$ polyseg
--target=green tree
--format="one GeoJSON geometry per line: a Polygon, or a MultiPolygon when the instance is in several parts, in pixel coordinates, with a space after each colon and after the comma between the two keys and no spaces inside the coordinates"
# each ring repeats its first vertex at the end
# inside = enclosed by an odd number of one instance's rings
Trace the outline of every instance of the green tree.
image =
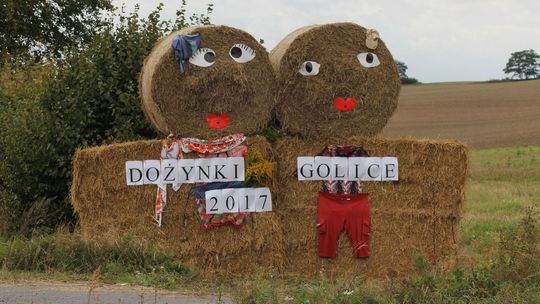
{"type": "Polygon", "coordinates": [[[94,32],[103,24],[102,14],[113,11],[112,0],[3,0],[0,3],[0,55],[4,57],[9,55],[13,59],[28,56],[38,59],[45,57],[60,57],[63,49],[70,47],[77,47],[91,40],[94,32]]]}
{"type": "Polygon", "coordinates": [[[138,93],[138,78],[144,59],[158,39],[175,29],[194,24],[208,24],[213,7],[209,5],[205,14],[186,16],[184,2],[175,20],[163,21],[160,15],[162,4],[146,18],[139,16],[138,9],[127,15],[123,13],[103,20],[104,24],[94,35],[88,45],[66,52],[60,64],[50,64],[54,69],[43,83],[41,91],[31,96],[6,96],[0,91],[0,156],[4,157],[0,165],[0,190],[14,195],[16,201],[12,210],[16,218],[26,223],[15,222],[16,227],[29,227],[28,232],[42,226],[49,227],[74,221],[74,217],[68,194],[71,180],[71,158],[78,147],[101,145],[113,142],[155,137],[156,135],[144,118],[141,108],[138,93]],[[45,211],[35,210],[38,206],[45,211]]]}
{"type": "Polygon", "coordinates": [[[408,67],[404,62],[397,60],[395,60],[395,63],[397,67],[399,75],[401,79],[405,79],[408,78],[406,72],[408,68],[408,67]]]}
{"type": "Polygon", "coordinates": [[[503,71],[507,74],[512,74],[511,77],[513,79],[517,78],[520,79],[529,79],[538,77],[540,74],[539,70],[540,68],[540,56],[534,50],[530,49],[529,50],[525,50],[511,53],[511,55],[503,71]]]}
{"type": "Polygon", "coordinates": [[[416,84],[420,82],[415,78],[412,78],[408,77],[407,73],[408,67],[404,62],[397,60],[395,60],[395,63],[397,67],[400,79],[402,84],[416,84]]]}

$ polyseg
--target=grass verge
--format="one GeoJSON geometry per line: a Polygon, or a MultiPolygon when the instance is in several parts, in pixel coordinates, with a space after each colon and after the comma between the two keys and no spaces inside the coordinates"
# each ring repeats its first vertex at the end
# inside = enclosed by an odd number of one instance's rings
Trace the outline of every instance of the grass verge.
{"type": "Polygon", "coordinates": [[[84,242],[79,234],[74,234],[59,232],[55,234],[28,239],[15,237],[7,240],[0,241],[0,261],[1,265],[0,278],[9,278],[13,279],[29,277],[33,274],[47,274],[48,278],[63,279],[99,280],[108,283],[124,282],[139,285],[166,288],[177,287],[190,280],[193,275],[191,271],[175,260],[173,253],[160,247],[154,247],[131,238],[125,238],[117,242],[84,242]]]}

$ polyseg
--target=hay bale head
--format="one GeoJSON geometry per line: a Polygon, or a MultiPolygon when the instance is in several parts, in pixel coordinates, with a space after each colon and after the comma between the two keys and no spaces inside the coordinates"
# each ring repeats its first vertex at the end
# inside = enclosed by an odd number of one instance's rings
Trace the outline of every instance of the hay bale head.
{"type": "Polygon", "coordinates": [[[404,276],[410,275],[414,269],[414,253],[421,253],[432,263],[444,267],[457,256],[456,236],[457,226],[463,205],[468,162],[467,157],[467,148],[459,142],[444,140],[389,139],[374,137],[352,137],[338,143],[344,145],[358,145],[364,147],[370,156],[396,156],[399,161],[399,182],[362,182],[363,192],[368,193],[371,218],[370,249],[370,258],[356,259],[352,257],[352,247],[347,235],[343,230],[339,239],[336,259],[327,259],[318,257],[317,252],[318,241],[317,220],[317,192],[322,190],[321,182],[311,182],[299,181],[295,174],[298,156],[316,156],[328,142],[316,139],[310,140],[290,137],[281,139],[276,145],[275,152],[279,157],[277,183],[279,206],[276,210],[281,217],[282,230],[286,233],[284,237],[286,256],[285,271],[289,273],[302,273],[312,275],[323,273],[329,276],[365,275],[371,277],[404,276]]]}
{"type": "Polygon", "coordinates": [[[159,41],[145,60],[141,73],[139,86],[143,109],[148,119],[156,130],[165,135],[172,133],[182,136],[206,138],[212,138],[233,133],[241,132],[247,135],[254,134],[262,130],[269,120],[274,99],[269,98],[275,81],[275,75],[270,63],[266,50],[249,34],[240,30],[225,26],[198,26],[180,30],[159,41]],[[185,72],[181,74],[179,65],[175,58],[171,42],[178,35],[191,35],[199,32],[201,39],[201,46],[187,63],[185,72]],[[211,115],[226,115],[226,118],[217,120],[218,128],[209,127],[208,120],[211,115]]]}
{"type": "MultiPolygon", "coordinates": [[[[74,170],[71,197],[74,208],[80,219],[80,228],[84,238],[101,238],[115,240],[126,235],[136,237],[142,241],[153,242],[169,247],[176,251],[178,259],[205,277],[251,276],[261,272],[279,271],[283,264],[283,237],[278,216],[275,212],[261,213],[250,213],[240,228],[229,225],[207,230],[201,229],[197,215],[197,208],[191,188],[191,184],[182,185],[177,193],[169,187],[167,205],[164,211],[164,223],[162,227],[157,227],[152,218],[156,193],[156,185],[127,186],[124,173],[125,161],[139,159],[156,159],[161,150],[161,140],[146,140],[77,150],[73,162],[74,170]]],[[[270,146],[263,137],[250,137],[247,143],[249,148],[260,151],[263,157],[269,161],[273,161],[270,146]]],[[[190,153],[185,157],[194,157],[190,153]]]]}
{"type": "Polygon", "coordinates": [[[277,117],[284,129],[290,133],[307,137],[347,137],[355,135],[375,135],[381,131],[397,107],[398,96],[400,89],[400,79],[393,57],[382,40],[378,39],[378,34],[353,23],[337,23],[304,27],[290,34],[271,51],[270,58],[278,76],[279,91],[276,109],[277,117]]]}

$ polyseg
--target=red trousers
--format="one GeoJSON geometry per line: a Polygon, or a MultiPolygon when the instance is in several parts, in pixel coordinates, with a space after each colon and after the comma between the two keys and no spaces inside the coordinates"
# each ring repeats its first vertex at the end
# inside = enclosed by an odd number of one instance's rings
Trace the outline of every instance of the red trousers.
{"type": "Polygon", "coordinates": [[[370,214],[369,210],[367,194],[356,194],[352,195],[340,194],[335,194],[323,192],[319,192],[318,197],[318,218],[319,242],[318,255],[321,257],[336,258],[337,243],[340,233],[345,229],[351,242],[353,250],[353,256],[357,258],[362,258],[369,257],[370,214]]]}

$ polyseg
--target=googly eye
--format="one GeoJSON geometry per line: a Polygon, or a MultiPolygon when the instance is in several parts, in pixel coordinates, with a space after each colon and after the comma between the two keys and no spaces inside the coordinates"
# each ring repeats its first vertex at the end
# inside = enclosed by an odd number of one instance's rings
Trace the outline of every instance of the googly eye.
{"type": "Polygon", "coordinates": [[[231,48],[229,52],[229,54],[233,60],[234,60],[239,63],[246,63],[254,59],[256,55],[256,53],[253,49],[248,46],[244,44],[234,44],[231,48]]]}
{"type": "Polygon", "coordinates": [[[312,61],[305,61],[301,66],[299,70],[299,73],[304,76],[314,76],[318,74],[319,72],[320,64],[316,62],[312,61]]]}
{"type": "Polygon", "coordinates": [[[363,66],[367,68],[377,67],[380,63],[380,62],[376,54],[369,52],[366,52],[362,53],[358,53],[357,57],[359,61],[362,65],[363,66]]]}
{"type": "Polygon", "coordinates": [[[214,64],[215,60],[215,53],[212,49],[206,48],[200,48],[195,52],[189,60],[190,63],[197,66],[202,67],[208,67],[214,64]]]}

